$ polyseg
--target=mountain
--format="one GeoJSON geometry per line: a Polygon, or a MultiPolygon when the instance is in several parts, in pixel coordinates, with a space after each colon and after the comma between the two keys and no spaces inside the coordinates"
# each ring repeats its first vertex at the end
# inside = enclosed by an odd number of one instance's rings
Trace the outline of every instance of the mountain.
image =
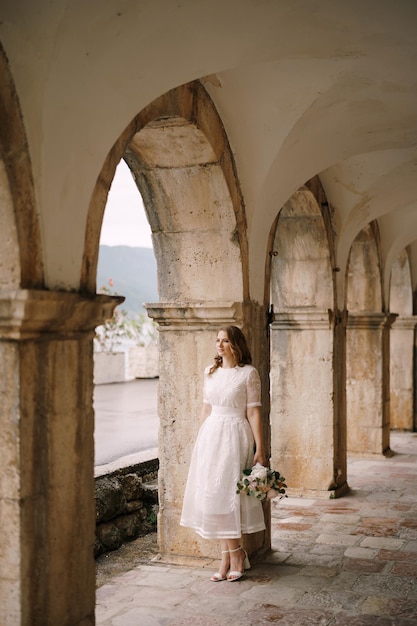
{"type": "Polygon", "coordinates": [[[108,287],[112,293],[125,296],[126,301],[120,306],[132,317],[144,312],[143,302],[159,302],[157,286],[157,267],[153,249],[125,246],[112,246],[100,245],[97,275],[97,289],[99,293],[102,287],[108,287]],[[113,287],[109,287],[109,279],[112,279],[113,287]]]}

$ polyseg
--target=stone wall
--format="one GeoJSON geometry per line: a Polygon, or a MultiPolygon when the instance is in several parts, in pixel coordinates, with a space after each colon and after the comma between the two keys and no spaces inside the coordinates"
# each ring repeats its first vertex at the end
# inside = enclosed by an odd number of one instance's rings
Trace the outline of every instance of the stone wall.
{"type": "Polygon", "coordinates": [[[106,384],[126,381],[126,358],[124,352],[94,352],[94,384],[106,384]]]}
{"type": "Polygon", "coordinates": [[[116,550],[125,542],[131,541],[150,532],[156,532],[158,504],[157,475],[159,463],[158,458],[135,465],[130,466],[96,478],[95,483],[96,518],[96,534],[94,550],[95,558],[106,552],[116,550]]]}
{"type": "Polygon", "coordinates": [[[98,351],[94,353],[94,383],[98,385],[111,383],[124,382],[136,379],[158,378],[159,374],[159,350],[158,346],[135,346],[123,351],[111,352],[102,352],[98,351]]]}
{"type": "Polygon", "coordinates": [[[159,375],[159,346],[134,346],[136,347],[129,348],[127,356],[127,379],[148,378],[157,378],[159,375]]]}

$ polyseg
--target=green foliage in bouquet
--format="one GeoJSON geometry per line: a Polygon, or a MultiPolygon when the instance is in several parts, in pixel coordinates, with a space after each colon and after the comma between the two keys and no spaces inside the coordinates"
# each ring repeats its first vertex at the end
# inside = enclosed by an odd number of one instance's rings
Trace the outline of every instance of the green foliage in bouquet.
{"type": "Polygon", "coordinates": [[[276,470],[258,465],[250,469],[243,470],[243,475],[241,479],[237,484],[237,494],[245,494],[249,496],[253,496],[262,501],[279,497],[279,499],[286,497],[286,490],[287,486],[285,482],[285,478],[276,470]]]}

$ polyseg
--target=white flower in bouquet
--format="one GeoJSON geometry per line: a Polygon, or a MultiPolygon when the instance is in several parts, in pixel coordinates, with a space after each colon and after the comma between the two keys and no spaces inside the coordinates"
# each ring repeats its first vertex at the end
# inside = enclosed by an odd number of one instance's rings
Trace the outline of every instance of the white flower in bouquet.
{"type": "Polygon", "coordinates": [[[252,468],[250,476],[254,479],[258,479],[262,481],[266,481],[267,479],[267,468],[258,463],[252,468]]]}

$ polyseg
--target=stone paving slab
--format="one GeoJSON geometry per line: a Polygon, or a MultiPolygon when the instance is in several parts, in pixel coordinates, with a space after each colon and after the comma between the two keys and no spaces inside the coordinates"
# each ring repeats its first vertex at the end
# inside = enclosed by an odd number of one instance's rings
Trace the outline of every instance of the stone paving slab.
{"type": "MultiPolygon", "coordinates": [[[[150,560],[157,553],[125,563],[125,571],[107,575],[106,581],[97,588],[96,625],[101,626],[261,626],[276,624],[280,626],[417,626],[417,433],[392,433],[391,447],[396,454],[390,458],[352,458],[348,465],[348,481],[352,489],[349,494],[338,500],[291,498],[281,501],[272,507],[272,551],[261,559],[255,559],[251,570],[238,582],[210,582],[213,565],[174,565],[150,560]]],[[[98,561],[97,570],[105,566],[98,561]]],[[[111,560],[111,554],[107,559],[106,568],[111,560]]]]}

